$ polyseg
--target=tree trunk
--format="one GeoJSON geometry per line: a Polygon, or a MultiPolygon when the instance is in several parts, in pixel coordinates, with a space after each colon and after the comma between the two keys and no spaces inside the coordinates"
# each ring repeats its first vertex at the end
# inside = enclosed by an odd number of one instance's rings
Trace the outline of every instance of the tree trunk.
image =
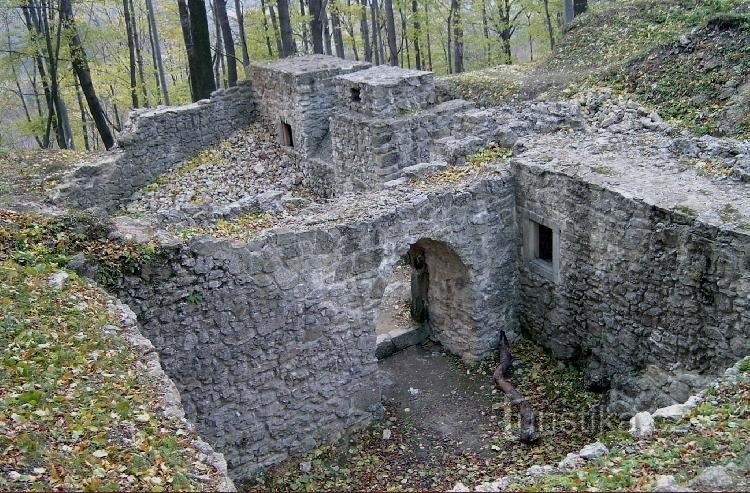
{"type": "MultiPolygon", "coordinates": [[[[55,111],[54,101],[47,72],[45,66],[43,52],[38,46],[35,50],[35,59],[37,69],[42,80],[42,84],[48,115],[53,115],[55,111]]],[[[31,39],[36,40],[41,33],[41,27],[36,14],[36,6],[31,0],[27,0],[27,4],[22,7],[24,17],[31,39]]],[[[41,147],[46,149],[50,147],[50,135],[48,131],[42,136],[42,143],[41,147]]],[[[50,122],[54,116],[48,116],[50,122]]]]}
{"type": "Polygon", "coordinates": [[[193,52],[194,63],[190,64],[191,70],[191,83],[194,101],[209,98],[211,93],[216,89],[211,64],[211,52],[208,22],[204,0],[188,0],[188,7],[190,22],[190,29],[193,52]]]}
{"type": "Polygon", "coordinates": [[[237,69],[235,47],[232,33],[226,8],[226,0],[215,0],[215,6],[216,12],[221,29],[221,32],[224,45],[224,53],[226,54],[228,86],[232,87],[236,86],[238,78],[237,69]]]}
{"type": "Polygon", "coordinates": [[[73,14],[71,0],[60,0],[60,14],[68,31],[68,41],[72,58],[72,63],[89,108],[89,112],[93,119],[106,149],[111,149],[115,144],[114,138],[108,125],[104,111],[96,94],[94,86],[90,75],[90,71],[86,54],[77,31],[73,14]]]}
{"type": "Polygon", "coordinates": [[[337,58],[345,58],[344,51],[344,46],[341,25],[340,13],[337,5],[333,0],[329,0],[331,7],[331,21],[333,29],[333,35],[336,54],[337,58]]]}
{"type": "Polygon", "coordinates": [[[273,52],[270,38],[268,24],[266,8],[265,0],[261,0],[261,8],[263,16],[262,21],[263,29],[265,37],[269,57],[273,57],[273,52]]]}
{"type": "Polygon", "coordinates": [[[282,52],[282,57],[287,57],[296,54],[297,51],[293,36],[289,9],[288,0],[277,0],[277,4],[279,16],[279,21],[281,34],[282,52]]]}
{"type": "Polygon", "coordinates": [[[428,68],[431,72],[433,69],[432,56],[431,47],[431,43],[430,28],[428,7],[427,4],[429,2],[424,2],[425,22],[426,41],[427,47],[428,64],[428,68]]]}
{"type": "Polygon", "coordinates": [[[419,39],[421,31],[419,17],[418,0],[412,0],[411,4],[412,10],[412,21],[414,33],[413,36],[413,45],[415,53],[415,65],[417,70],[423,70],[422,61],[422,57],[420,47],[420,39],[419,39]]]}
{"type": "Polygon", "coordinates": [[[550,45],[550,48],[553,52],[555,48],[555,43],[554,32],[549,7],[549,0],[542,0],[545,14],[546,25],[548,33],[550,45]]]}
{"type": "Polygon", "coordinates": [[[170,97],[166,79],[160,42],[152,0],[145,0],[153,47],[152,54],[155,62],[158,75],[159,84],[163,97],[164,102],[167,106],[171,105],[170,97]]]}
{"type": "Polygon", "coordinates": [[[398,9],[399,15],[401,23],[401,34],[400,38],[401,44],[400,50],[401,54],[401,66],[404,67],[404,55],[406,58],[406,66],[411,70],[411,65],[409,45],[409,39],[407,31],[407,25],[406,21],[401,4],[399,2],[398,9]]]}
{"type": "Polygon", "coordinates": [[[150,106],[144,72],[144,64],[142,54],[141,44],[134,7],[132,0],[130,0],[130,7],[133,31],[133,38],[135,46],[136,60],[138,69],[139,79],[141,86],[143,97],[143,103],[146,108],[150,106]]]}
{"type": "Polygon", "coordinates": [[[242,59],[243,67],[247,67],[250,62],[248,50],[247,45],[247,39],[244,24],[244,15],[241,3],[241,0],[234,0],[235,6],[235,11],[237,19],[239,35],[240,37],[240,45],[242,53],[242,59]]]}
{"type": "Polygon", "coordinates": [[[221,32],[221,28],[218,17],[216,13],[216,4],[212,1],[210,4],[211,11],[213,15],[214,28],[215,32],[214,37],[216,45],[215,54],[213,61],[213,69],[216,88],[226,87],[226,79],[224,76],[225,72],[224,67],[224,55],[221,32]]]}
{"type": "Polygon", "coordinates": [[[322,5],[321,0],[309,0],[308,6],[311,18],[310,21],[310,30],[312,39],[313,53],[318,54],[323,54],[324,52],[323,39],[322,12],[322,5]]]}
{"type": "Polygon", "coordinates": [[[394,14],[392,0],[384,0],[384,4],[386,17],[386,25],[387,37],[389,52],[389,64],[393,66],[398,66],[398,55],[396,41],[396,36],[394,14]]]}
{"type": "Polygon", "coordinates": [[[540,437],[536,427],[536,416],[532,408],[525,397],[524,398],[506,378],[512,362],[512,356],[509,342],[504,331],[500,331],[499,363],[493,375],[496,386],[507,395],[513,405],[518,408],[521,419],[521,424],[519,436],[520,441],[526,443],[532,443],[538,441],[540,437]]]}
{"type": "Polygon", "coordinates": [[[450,75],[453,71],[452,54],[452,30],[453,8],[453,1],[451,4],[447,21],[447,48],[445,51],[445,57],[446,61],[447,71],[450,75]]]}
{"type": "Polygon", "coordinates": [[[488,66],[491,62],[491,47],[489,37],[489,31],[487,15],[486,0],[481,0],[481,12],[483,31],[484,45],[486,59],[488,66]]]}
{"type": "Polygon", "coordinates": [[[454,4],[453,11],[454,48],[454,73],[462,73],[464,69],[463,57],[464,53],[463,32],[463,28],[461,14],[461,6],[459,0],[452,0],[452,4],[454,4]]]}
{"type": "MultiPolygon", "coordinates": [[[[309,53],[309,43],[308,34],[307,23],[303,20],[302,25],[302,34],[303,48],[305,53],[309,53]]],[[[306,17],[305,10],[305,5],[304,0],[299,0],[300,9],[300,13],[303,19],[306,17]]]]}
{"type": "Polygon", "coordinates": [[[91,146],[89,141],[88,130],[88,125],[87,118],[79,83],[78,83],[76,79],[75,84],[76,96],[81,117],[82,131],[85,149],[90,152],[91,146]]]}
{"type": "Polygon", "coordinates": [[[182,33],[186,51],[188,64],[188,78],[190,89],[192,102],[197,100],[193,89],[193,85],[192,74],[198,70],[195,66],[195,55],[191,32],[189,11],[186,0],[177,0],[182,33]]]}
{"type": "Polygon", "coordinates": [[[572,21],[575,15],[574,4],[574,0],[564,0],[564,24],[565,26],[569,25],[572,21]]]}
{"type": "Polygon", "coordinates": [[[283,57],[284,52],[279,31],[277,19],[276,12],[272,5],[269,5],[269,13],[271,20],[272,29],[274,34],[274,38],[276,43],[277,53],[279,58],[283,57]]]}
{"type": "Polygon", "coordinates": [[[47,50],[47,62],[50,68],[51,94],[52,99],[51,104],[55,105],[55,112],[49,112],[45,132],[47,141],[51,132],[54,117],[54,125],[57,141],[59,148],[63,149],[67,148],[68,139],[65,133],[65,125],[63,119],[68,114],[61,99],[59,87],[58,71],[59,51],[61,46],[61,42],[63,17],[58,15],[58,23],[55,48],[53,48],[46,1],[42,0],[39,16],[42,32],[44,33],[47,50]]]}
{"type": "Polygon", "coordinates": [[[378,11],[377,0],[370,0],[371,11],[372,31],[372,41],[373,45],[372,49],[375,60],[375,64],[379,66],[382,62],[382,58],[381,54],[378,49],[379,45],[378,37],[380,33],[379,32],[378,11]]]}
{"type": "Polygon", "coordinates": [[[331,33],[329,20],[328,16],[327,11],[324,6],[322,10],[323,21],[324,31],[324,41],[325,53],[328,55],[332,55],[331,33]]]}
{"type": "Polygon", "coordinates": [[[126,28],[126,35],[129,54],[129,65],[130,87],[132,106],[134,109],[139,107],[139,104],[137,90],[137,82],[135,48],[135,44],[133,34],[133,23],[128,0],[123,0],[123,16],[126,28]]]}
{"type": "Polygon", "coordinates": [[[527,12],[526,11],[525,15],[527,19],[528,37],[530,60],[532,62],[534,61],[533,52],[533,37],[531,31],[532,24],[531,19],[531,13],[527,12]]]}
{"type": "Polygon", "coordinates": [[[372,48],[370,44],[369,35],[369,30],[367,16],[367,0],[361,0],[360,25],[360,34],[361,32],[364,48],[364,53],[365,61],[372,62],[372,48]]]}

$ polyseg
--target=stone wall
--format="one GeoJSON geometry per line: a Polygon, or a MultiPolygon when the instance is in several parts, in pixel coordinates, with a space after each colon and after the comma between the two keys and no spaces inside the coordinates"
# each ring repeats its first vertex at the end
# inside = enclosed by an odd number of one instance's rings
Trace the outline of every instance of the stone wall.
{"type": "Polygon", "coordinates": [[[369,220],[322,227],[276,228],[247,243],[199,237],[186,244],[164,241],[165,260],[125,280],[118,293],[136,311],[146,333],[159,351],[164,365],[180,389],[188,416],[196,422],[201,434],[226,455],[234,478],[247,476],[263,466],[283,460],[289,452],[302,451],[366,421],[381,407],[376,378],[376,344],[375,321],[381,297],[392,270],[409,246],[421,240],[428,245],[438,284],[441,256],[450,252],[464,267],[461,306],[447,310],[450,278],[443,275],[442,313],[461,314],[462,325],[438,326],[434,331],[449,350],[469,361],[476,361],[494,352],[500,328],[517,335],[515,242],[517,237],[510,177],[506,175],[473,184],[469,189],[417,193],[369,220]]]}
{"type": "Polygon", "coordinates": [[[127,201],[134,192],[169,170],[176,164],[193,156],[203,149],[217,143],[235,131],[249,124],[255,117],[255,101],[252,87],[249,82],[240,82],[236,87],[215,91],[209,99],[178,107],[162,107],[133,111],[122,134],[118,137],[118,148],[96,161],[77,168],[55,192],[53,199],[58,202],[69,203],[84,209],[93,207],[111,210],[127,201]]]}
{"type": "Polygon", "coordinates": [[[559,233],[559,270],[557,274],[537,268],[527,248],[521,248],[524,260],[520,262],[521,288],[521,326],[531,339],[544,345],[559,359],[585,361],[588,382],[605,389],[610,383],[621,391],[618,411],[628,411],[627,394],[638,399],[640,408],[671,404],[676,396],[662,395],[652,389],[629,388],[643,370],[652,367],[678,372],[712,373],[747,354],[750,349],[748,322],[750,318],[750,235],[728,228],[722,229],[697,221],[688,215],[664,209],[584,180],[531,165],[518,164],[515,169],[518,216],[525,234],[530,230],[522,224],[529,219],[540,221],[559,233]]]}

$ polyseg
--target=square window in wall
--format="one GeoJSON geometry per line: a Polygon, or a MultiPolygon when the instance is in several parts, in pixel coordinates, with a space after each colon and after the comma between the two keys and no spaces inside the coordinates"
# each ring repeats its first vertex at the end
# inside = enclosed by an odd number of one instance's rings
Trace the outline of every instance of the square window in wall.
{"type": "Polygon", "coordinates": [[[294,141],[293,137],[292,128],[290,124],[283,120],[280,120],[279,129],[279,142],[281,145],[294,148],[294,141]]]}
{"type": "Polygon", "coordinates": [[[361,88],[357,87],[355,88],[351,88],[350,92],[351,96],[351,101],[354,102],[361,102],[361,88]]]}
{"type": "MultiPolygon", "coordinates": [[[[559,277],[559,267],[560,257],[559,236],[560,230],[537,216],[533,214],[533,218],[529,216],[524,226],[524,248],[528,265],[532,271],[552,281],[557,281],[559,277]]],[[[531,212],[527,215],[532,216],[531,212]]]]}

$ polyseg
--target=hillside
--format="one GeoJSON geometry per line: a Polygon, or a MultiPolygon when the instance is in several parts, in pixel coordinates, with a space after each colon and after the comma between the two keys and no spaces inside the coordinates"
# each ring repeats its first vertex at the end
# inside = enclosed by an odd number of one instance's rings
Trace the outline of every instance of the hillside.
{"type": "Polygon", "coordinates": [[[747,117],[750,95],[750,3],[739,0],[666,0],[662,1],[622,0],[595,3],[589,12],[577,17],[550,58],[537,64],[502,66],[445,78],[450,91],[462,97],[478,100],[489,105],[529,99],[554,99],[571,95],[591,87],[608,86],[654,108],[669,122],[698,134],[746,138],[750,135],[750,122],[747,117]]]}

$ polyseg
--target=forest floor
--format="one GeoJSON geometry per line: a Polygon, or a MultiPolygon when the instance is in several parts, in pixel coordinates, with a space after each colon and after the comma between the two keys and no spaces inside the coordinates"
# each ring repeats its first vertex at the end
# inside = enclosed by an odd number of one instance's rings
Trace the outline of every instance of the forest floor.
{"type": "Polygon", "coordinates": [[[696,133],[741,138],[750,138],[750,3],[746,0],[716,0],[706,1],[684,0],[624,0],[592,4],[590,11],[576,18],[550,57],[539,62],[520,65],[504,65],[445,78],[454,95],[492,105],[532,99],[561,99],[594,87],[607,86],[657,110],[669,123],[696,133]]]}
{"type": "Polygon", "coordinates": [[[518,415],[510,409],[506,398],[494,388],[492,376],[497,361],[492,358],[472,368],[434,344],[410,348],[380,362],[379,366],[384,388],[385,417],[366,429],[338,443],[322,446],[302,456],[291,459],[244,485],[247,490],[423,490],[448,490],[457,482],[478,483],[511,474],[521,474],[532,465],[558,461],[573,451],[609,432],[613,436],[620,435],[618,422],[589,417],[589,411],[596,406],[600,396],[583,389],[581,374],[574,369],[560,367],[538,347],[526,341],[520,341],[514,345],[513,381],[539,413],[541,442],[531,446],[519,442],[516,437],[518,415]]]}
{"type": "Polygon", "coordinates": [[[128,255],[127,248],[118,250],[105,240],[89,240],[84,233],[86,225],[71,219],[39,217],[0,210],[0,402],[0,490],[81,490],[215,490],[220,482],[217,470],[203,459],[195,442],[197,435],[180,420],[166,415],[156,384],[143,369],[143,355],[133,350],[120,335],[122,322],[110,295],[64,268],[70,255],[83,249],[98,255],[128,255]]]}

